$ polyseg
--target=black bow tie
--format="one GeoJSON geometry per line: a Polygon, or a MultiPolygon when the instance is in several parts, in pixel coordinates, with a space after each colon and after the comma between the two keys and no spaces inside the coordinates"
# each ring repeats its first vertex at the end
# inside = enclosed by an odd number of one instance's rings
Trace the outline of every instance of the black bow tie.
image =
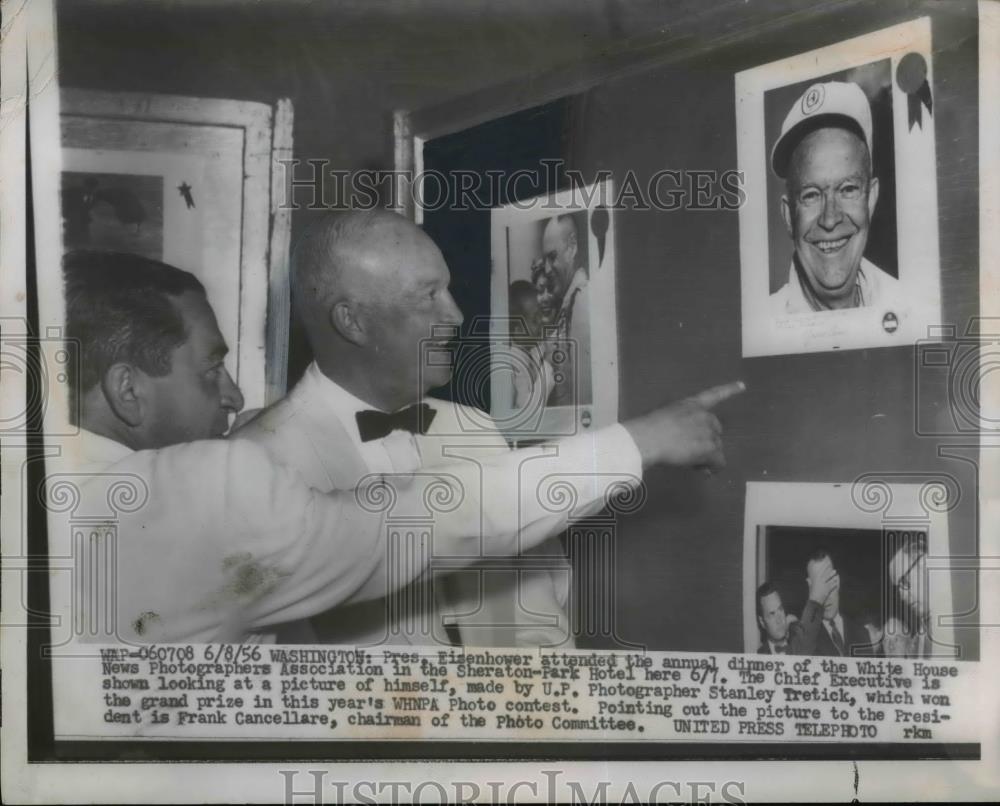
{"type": "Polygon", "coordinates": [[[375,410],[365,410],[355,413],[356,421],[362,442],[366,442],[383,438],[395,430],[404,430],[414,434],[426,434],[436,414],[436,410],[426,403],[412,405],[394,413],[386,413],[375,410]]]}

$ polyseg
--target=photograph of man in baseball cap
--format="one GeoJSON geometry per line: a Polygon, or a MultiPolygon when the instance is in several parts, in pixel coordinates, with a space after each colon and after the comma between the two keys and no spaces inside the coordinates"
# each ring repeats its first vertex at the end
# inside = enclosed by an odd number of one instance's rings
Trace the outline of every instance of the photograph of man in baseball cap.
{"type": "Polygon", "coordinates": [[[865,257],[872,222],[880,196],[880,183],[873,166],[873,119],[871,105],[863,87],[852,81],[819,81],[808,86],[785,113],[779,135],[770,152],[770,169],[784,184],[779,210],[793,249],[785,283],[769,297],[774,316],[866,307],[892,307],[899,293],[899,280],[865,257]]]}

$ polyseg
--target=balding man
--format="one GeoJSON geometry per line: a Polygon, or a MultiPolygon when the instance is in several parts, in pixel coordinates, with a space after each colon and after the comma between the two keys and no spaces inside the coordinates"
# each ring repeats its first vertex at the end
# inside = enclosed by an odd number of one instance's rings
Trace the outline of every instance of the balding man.
{"type": "Polygon", "coordinates": [[[591,404],[593,397],[591,379],[591,353],[589,276],[587,268],[578,263],[578,231],[571,215],[557,215],[548,221],[543,231],[542,247],[546,270],[561,301],[556,316],[557,335],[566,347],[569,360],[562,365],[562,378],[558,378],[550,400],[551,405],[591,404]]]}
{"type": "Polygon", "coordinates": [[[780,136],[772,151],[772,170],[786,182],[786,192],[781,199],[781,213],[795,249],[787,283],[771,296],[772,313],[777,316],[866,307],[896,307],[899,281],[863,257],[879,192],[879,182],[872,169],[872,121],[869,103],[862,88],[852,82],[827,82],[812,85],[794,104],[784,120],[780,136]]]}
{"type": "MultiPolygon", "coordinates": [[[[293,295],[316,359],[286,398],[257,416],[234,436],[258,442],[278,462],[296,469],[310,486],[322,491],[353,488],[365,475],[404,472],[462,460],[483,461],[508,453],[507,445],[483,412],[425,396],[429,390],[447,383],[452,371],[446,337],[428,340],[441,325],[457,328],[463,318],[448,290],[450,275],[439,249],[417,226],[392,212],[370,211],[327,216],[302,236],[293,254],[293,295]]],[[[535,646],[571,643],[565,616],[569,570],[559,545],[543,544],[533,565],[502,568],[436,580],[436,585],[409,587],[389,611],[386,601],[339,608],[312,622],[317,634],[300,634],[297,639],[360,645],[456,643],[535,646]]],[[[666,410],[656,422],[657,433],[640,431],[634,439],[640,450],[645,439],[678,446],[672,462],[681,466],[722,463],[719,421],[706,410],[742,389],[742,385],[729,385],[694,397],[666,410]]],[[[517,509],[517,499],[508,499],[508,506],[517,509]]]]}
{"type": "MultiPolygon", "coordinates": [[[[304,235],[293,254],[293,295],[315,359],[291,394],[236,433],[261,445],[280,463],[297,469],[311,486],[322,491],[354,488],[365,475],[406,472],[453,462],[456,454],[478,461],[508,450],[507,443],[483,412],[426,396],[428,392],[449,382],[452,372],[449,344],[453,334],[430,338],[443,327],[455,331],[464,319],[449,292],[450,274],[439,248],[418,227],[397,214],[378,210],[328,216],[304,235]]],[[[533,566],[499,569],[451,576],[402,592],[402,604],[379,601],[337,610],[312,622],[316,639],[324,642],[367,645],[376,643],[512,645],[573,645],[565,613],[569,590],[569,566],[557,538],[538,548],[533,566]]]]}

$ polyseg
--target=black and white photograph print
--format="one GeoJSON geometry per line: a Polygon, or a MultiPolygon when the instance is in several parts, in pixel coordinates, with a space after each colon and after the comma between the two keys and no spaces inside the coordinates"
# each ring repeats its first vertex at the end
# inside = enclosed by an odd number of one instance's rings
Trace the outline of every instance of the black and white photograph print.
{"type": "Polygon", "coordinates": [[[62,203],[64,248],[128,252],[159,260],[163,257],[163,178],[159,176],[70,172],[62,173],[62,203]]]}
{"type": "Polygon", "coordinates": [[[763,654],[794,654],[853,657],[883,654],[881,643],[889,609],[884,599],[888,594],[888,587],[882,583],[886,572],[881,530],[799,526],[764,526],[758,533],[758,564],[764,569],[758,574],[756,594],[761,641],[757,651],[763,654]]]}
{"type": "Polygon", "coordinates": [[[740,212],[740,230],[744,356],[911,344],[940,319],[933,105],[929,26],[926,20],[917,20],[883,31],[739,73],[736,78],[739,164],[746,177],[747,202],[740,212]]]}
{"type": "MultiPolygon", "coordinates": [[[[287,215],[278,216],[276,228],[270,228],[272,132],[276,130],[272,108],[268,104],[151,93],[110,92],[64,86],[60,91],[59,128],[61,165],[59,190],[64,251],[119,252],[164,262],[193,273],[205,287],[223,335],[235,357],[234,370],[250,408],[259,408],[276,389],[267,379],[276,371],[266,363],[267,324],[262,326],[268,306],[268,244],[273,234],[286,230],[287,215]]],[[[268,320],[272,331],[287,330],[287,317],[275,315],[268,320]]]]}
{"type": "Polygon", "coordinates": [[[0,123],[0,279],[3,563],[3,788],[9,802],[143,802],[156,778],[156,799],[183,802],[429,801],[704,800],[990,800],[1000,788],[996,610],[1000,609],[1000,456],[994,448],[998,406],[1000,203],[1000,4],[979,0],[850,0],[693,3],[682,0],[423,0],[14,0],[3,17],[0,123]]]}
{"type": "Polygon", "coordinates": [[[616,421],[617,412],[617,335],[615,305],[615,267],[611,181],[607,181],[495,209],[491,217],[493,267],[491,298],[493,329],[492,358],[492,415],[508,436],[526,440],[566,434],[616,421]]]}
{"type": "Polygon", "coordinates": [[[887,58],[854,69],[766,91],[764,100],[771,169],[767,174],[767,200],[780,199],[780,204],[768,204],[769,288],[774,315],[879,306],[894,295],[899,274],[896,247],[891,64],[887,58]],[[816,185],[833,164],[841,165],[833,179],[839,185],[834,204],[827,204],[816,185]]]}
{"type": "Polygon", "coordinates": [[[747,487],[744,544],[744,652],[759,654],[784,654],[829,657],[867,657],[954,658],[952,626],[933,616],[952,611],[950,573],[934,561],[948,552],[948,513],[928,503],[935,483],[891,483],[880,480],[841,484],[748,482],[747,487]]]}

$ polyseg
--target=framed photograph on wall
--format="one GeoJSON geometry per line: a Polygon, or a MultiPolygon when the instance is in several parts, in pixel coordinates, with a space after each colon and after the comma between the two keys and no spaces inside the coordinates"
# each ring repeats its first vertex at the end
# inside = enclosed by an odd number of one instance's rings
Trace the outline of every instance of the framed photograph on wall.
{"type": "Polygon", "coordinates": [[[746,201],[739,213],[744,357],[871,347],[911,345],[941,321],[934,110],[934,84],[930,19],[923,18],[735,74],[738,162],[745,181],[746,201]]]}
{"type": "Polygon", "coordinates": [[[927,478],[923,483],[896,482],[873,474],[845,484],[799,483],[747,483],[743,564],[745,653],[865,657],[955,658],[952,624],[946,614],[953,613],[947,513],[959,497],[955,479],[944,476],[927,478]],[[819,629],[807,632],[809,622],[819,629]]]}
{"type": "Polygon", "coordinates": [[[491,416],[510,440],[529,440],[563,436],[618,421],[618,365],[615,293],[615,248],[612,180],[601,182],[495,208],[491,215],[491,416]]]}
{"type": "Polygon", "coordinates": [[[274,108],[262,103],[133,93],[107,93],[64,88],[61,93],[62,172],[60,185],[64,250],[84,249],[135,253],[191,271],[203,283],[230,351],[229,370],[244,393],[246,410],[260,407],[284,394],[287,359],[289,211],[279,208],[276,188],[284,179],[276,172],[279,153],[291,154],[291,102],[281,100],[274,108]]]}

